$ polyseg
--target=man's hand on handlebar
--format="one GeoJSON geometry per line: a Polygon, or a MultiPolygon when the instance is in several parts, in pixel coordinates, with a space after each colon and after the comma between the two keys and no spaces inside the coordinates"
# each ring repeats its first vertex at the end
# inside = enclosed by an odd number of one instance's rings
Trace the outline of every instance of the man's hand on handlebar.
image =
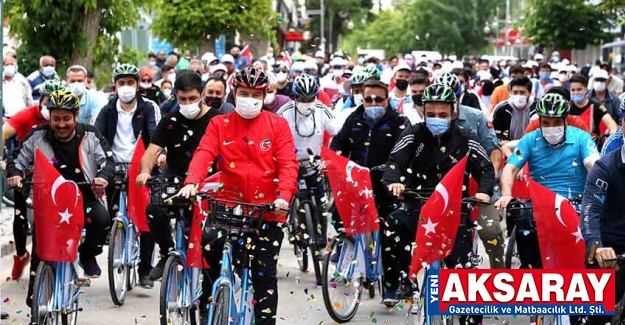
{"type": "Polygon", "coordinates": [[[616,253],[614,251],[611,247],[597,247],[595,254],[595,258],[599,264],[600,267],[605,268],[614,268],[618,270],[618,266],[616,253]]]}
{"type": "Polygon", "coordinates": [[[197,190],[197,186],[199,185],[193,184],[188,184],[181,189],[179,193],[179,196],[183,197],[186,199],[188,199],[197,195],[198,191],[197,190]]]}
{"type": "Polygon", "coordinates": [[[21,187],[22,177],[20,176],[14,176],[7,179],[8,186],[11,187],[16,188],[21,187]]]}
{"type": "Polygon", "coordinates": [[[405,185],[400,183],[393,183],[389,185],[388,184],[388,189],[391,194],[397,197],[400,197],[402,193],[403,193],[405,189],[405,185]]]}
{"type": "MultiPolygon", "coordinates": [[[[499,210],[504,210],[509,204],[513,197],[509,195],[502,195],[497,201],[495,204],[495,207],[499,210]]],[[[477,194],[476,197],[477,199],[477,194]]]]}
{"type": "Polygon", "coordinates": [[[285,200],[281,198],[279,198],[274,201],[275,208],[279,210],[288,210],[289,208],[289,203],[285,200]]]}
{"type": "Polygon", "coordinates": [[[163,169],[166,165],[166,155],[162,154],[160,154],[157,159],[156,162],[156,166],[161,169],[163,169]]]}
{"type": "Polygon", "coordinates": [[[488,194],[482,193],[476,193],[475,195],[475,199],[480,202],[487,203],[489,203],[491,198],[488,194]]]}
{"type": "Polygon", "coordinates": [[[148,173],[142,173],[138,175],[136,179],[136,184],[139,186],[145,186],[145,185],[150,178],[152,176],[148,173]]]}

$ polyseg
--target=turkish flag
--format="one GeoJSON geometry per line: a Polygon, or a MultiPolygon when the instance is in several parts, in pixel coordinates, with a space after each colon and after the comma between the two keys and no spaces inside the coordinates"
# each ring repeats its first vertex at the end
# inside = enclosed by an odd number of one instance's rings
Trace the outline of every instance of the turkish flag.
{"type": "Polygon", "coordinates": [[[533,180],[529,180],[529,188],[532,201],[542,262],[544,269],[581,269],[585,268],[584,262],[585,256],[585,246],[580,227],[580,220],[578,214],[568,200],[541,185],[533,180]]]}
{"type": "Polygon", "coordinates": [[[149,232],[146,216],[146,209],[150,199],[148,187],[136,185],[135,181],[140,172],[140,168],[141,160],[145,152],[145,148],[142,139],[137,139],[135,149],[133,154],[128,172],[128,205],[127,203],[128,216],[141,232],[149,232]]]}
{"type": "Polygon", "coordinates": [[[513,185],[512,190],[512,197],[517,198],[529,198],[530,196],[529,183],[530,185],[530,177],[528,165],[526,164],[523,168],[523,176],[521,181],[515,176],[513,185]]]}
{"type": "Polygon", "coordinates": [[[379,225],[377,217],[377,212],[374,199],[369,169],[360,166],[340,155],[325,147],[321,148],[321,157],[324,160],[336,207],[346,230],[347,235],[353,236],[357,234],[375,231],[379,230],[379,225]]]}
{"type": "Polygon", "coordinates": [[[436,187],[434,192],[423,206],[419,217],[415,241],[417,244],[413,251],[410,269],[410,276],[414,279],[421,268],[423,262],[429,264],[449,256],[453,248],[460,223],[461,216],[462,194],[467,157],[465,156],[447,173],[436,187]]]}
{"type": "Polygon", "coordinates": [[[245,57],[246,57],[250,65],[252,62],[252,56],[251,49],[249,44],[247,44],[240,52],[240,56],[245,57]]]}
{"type": "MultiPolygon", "coordinates": [[[[202,200],[195,203],[193,207],[194,211],[189,236],[189,243],[187,251],[186,267],[205,268],[209,268],[208,263],[203,259],[202,250],[202,237],[206,215],[208,212],[208,200],[202,200]]],[[[199,186],[200,192],[206,193],[218,191],[222,187],[221,172],[212,175],[201,182],[199,186]]]]}
{"type": "Polygon", "coordinates": [[[36,252],[41,260],[52,262],[72,262],[76,260],[77,250],[82,230],[84,226],[84,209],[82,195],[76,183],[65,180],[38,147],[35,154],[33,185],[33,199],[36,240],[36,252]]]}
{"type": "Polygon", "coordinates": [[[324,130],[324,135],[322,145],[326,147],[329,147],[332,139],[333,137],[329,132],[325,131],[324,130]]]}

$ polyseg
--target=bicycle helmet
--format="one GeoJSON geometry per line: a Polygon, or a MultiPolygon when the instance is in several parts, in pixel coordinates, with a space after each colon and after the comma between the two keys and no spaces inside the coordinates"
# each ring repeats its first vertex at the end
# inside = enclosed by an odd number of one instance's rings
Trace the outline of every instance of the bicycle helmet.
{"type": "Polygon", "coordinates": [[[447,72],[444,73],[439,75],[435,78],[435,79],[433,83],[438,84],[442,84],[446,85],[452,89],[457,97],[460,96],[461,89],[460,87],[460,83],[458,78],[455,74],[447,72]]]}
{"type": "Polygon", "coordinates": [[[295,78],[292,88],[292,92],[293,96],[297,99],[309,99],[314,98],[318,95],[319,85],[316,78],[308,74],[303,74],[295,78]]]}
{"type": "Polygon", "coordinates": [[[357,73],[352,75],[352,76],[349,80],[349,85],[352,86],[363,85],[364,83],[367,79],[367,75],[362,72],[362,71],[357,73]]]}
{"type": "Polygon", "coordinates": [[[245,88],[257,89],[266,90],[268,87],[270,82],[266,74],[261,70],[252,67],[248,67],[238,72],[234,75],[233,82],[233,86],[235,89],[240,87],[245,88]]]}
{"type": "Polygon", "coordinates": [[[114,69],[113,74],[113,78],[114,82],[123,77],[131,77],[138,81],[139,79],[139,71],[137,67],[135,65],[127,63],[124,63],[119,65],[114,69]]]}
{"type": "Polygon", "coordinates": [[[80,100],[71,91],[65,90],[58,90],[51,93],[47,105],[48,111],[57,110],[68,110],[74,112],[78,112],[80,105],[80,100]]]}
{"type": "Polygon", "coordinates": [[[369,79],[380,80],[381,78],[381,74],[379,70],[375,67],[369,66],[365,67],[361,70],[361,73],[365,75],[367,80],[369,79]]]}
{"type": "Polygon", "coordinates": [[[451,103],[453,108],[456,101],[456,96],[452,88],[444,84],[436,83],[428,86],[424,91],[422,98],[423,103],[438,102],[451,103]]]}
{"type": "Polygon", "coordinates": [[[538,103],[536,107],[536,111],[539,116],[552,117],[559,117],[566,118],[568,114],[569,110],[569,104],[567,100],[561,95],[556,93],[548,93],[541,98],[538,103]]]}
{"type": "Polygon", "coordinates": [[[39,88],[39,92],[41,96],[49,96],[52,92],[60,90],[66,90],[66,88],[60,81],[54,80],[46,80],[39,88]]]}

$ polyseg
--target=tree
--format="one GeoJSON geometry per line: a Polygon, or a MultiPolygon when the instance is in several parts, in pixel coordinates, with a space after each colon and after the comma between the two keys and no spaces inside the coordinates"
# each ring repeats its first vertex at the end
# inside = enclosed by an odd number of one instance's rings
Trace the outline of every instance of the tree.
{"type": "Polygon", "coordinates": [[[213,41],[223,33],[230,37],[236,32],[257,37],[274,38],[273,28],[278,22],[278,15],[272,10],[272,0],[236,0],[232,1],[216,0],[158,0],[157,14],[152,23],[152,29],[159,38],[166,40],[175,46],[182,47],[199,47],[205,49],[209,48],[213,41]]]}
{"type": "Polygon", "coordinates": [[[532,5],[528,11],[527,17],[524,23],[524,33],[526,37],[533,37],[533,44],[556,49],[583,49],[590,45],[595,45],[610,39],[611,35],[607,31],[611,26],[609,17],[603,13],[601,7],[587,4],[585,0],[534,0],[532,5]]]}
{"type": "Polygon", "coordinates": [[[389,57],[398,53],[406,53],[416,49],[417,43],[414,34],[406,32],[406,26],[405,22],[408,17],[400,10],[387,10],[379,13],[372,22],[364,23],[360,22],[355,26],[354,31],[347,36],[343,44],[343,50],[354,54],[357,47],[375,49],[381,49],[385,50],[385,55],[389,57]]]}
{"type": "Polygon", "coordinates": [[[11,34],[19,40],[18,56],[21,71],[27,72],[38,69],[39,60],[40,56],[48,54],[54,56],[57,60],[57,66],[62,68],[74,64],[80,64],[91,70],[100,66],[104,61],[112,62],[118,52],[119,40],[115,35],[124,28],[134,26],[139,19],[139,8],[150,8],[154,0],[75,0],[71,1],[61,0],[7,0],[5,4],[5,17],[8,16],[11,34]]]}

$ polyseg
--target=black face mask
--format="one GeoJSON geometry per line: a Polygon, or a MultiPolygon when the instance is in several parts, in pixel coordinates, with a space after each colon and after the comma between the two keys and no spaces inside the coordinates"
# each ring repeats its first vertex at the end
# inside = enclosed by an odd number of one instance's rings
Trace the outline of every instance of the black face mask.
{"type": "Polygon", "coordinates": [[[415,106],[423,106],[423,104],[422,100],[423,94],[414,94],[416,95],[412,95],[412,99],[414,103],[415,106]]]}
{"type": "Polygon", "coordinates": [[[396,88],[400,90],[401,91],[403,91],[407,89],[409,84],[407,80],[399,79],[397,80],[396,81],[396,88]]]}
{"type": "Polygon", "coordinates": [[[222,99],[221,98],[213,97],[206,97],[205,100],[205,104],[210,107],[214,109],[218,109],[221,108],[222,103],[222,99]]]}

